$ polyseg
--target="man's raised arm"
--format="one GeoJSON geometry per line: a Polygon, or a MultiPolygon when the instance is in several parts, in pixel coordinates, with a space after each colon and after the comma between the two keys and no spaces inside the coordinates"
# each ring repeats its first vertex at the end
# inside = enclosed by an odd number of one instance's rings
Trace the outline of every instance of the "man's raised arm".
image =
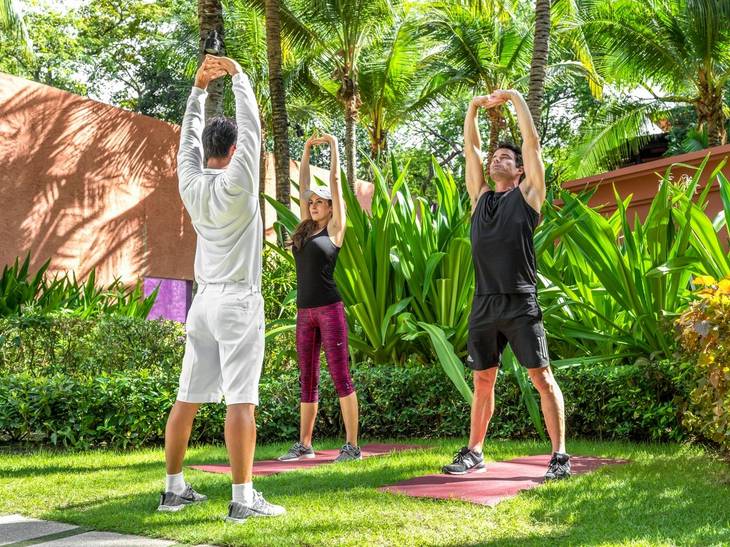
{"type": "Polygon", "coordinates": [[[184,199],[188,192],[201,177],[203,166],[203,160],[202,134],[204,127],[204,107],[207,96],[207,87],[210,81],[224,75],[225,70],[210,63],[207,56],[196,73],[195,82],[188,100],[181,128],[180,144],[177,159],[178,164],[177,168],[180,192],[184,199]]]}
{"type": "Polygon", "coordinates": [[[236,148],[230,163],[225,171],[224,178],[229,187],[237,187],[246,192],[258,196],[260,151],[261,143],[261,128],[258,107],[254,93],[248,77],[235,60],[224,57],[214,57],[213,63],[219,63],[233,78],[233,89],[236,105],[236,121],[238,134],[236,148]]]}
{"type": "Polygon", "coordinates": [[[514,106],[522,138],[522,152],[524,167],[525,179],[520,186],[527,202],[534,209],[539,212],[546,198],[545,171],[541,151],[539,136],[528,107],[522,95],[517,90],[510,90],[505,92],[514,106]]]}
{"type": "Polygon", "coordinates": [[[482,97],[475,97],[469,104],[464,122],[464,144],[465,166],[465,180],[471,203],[473,209],[477,202],[482,191],[486,186],[482,164],[481,137],[479,133],[478,118],[479,102],[482,97]]]}

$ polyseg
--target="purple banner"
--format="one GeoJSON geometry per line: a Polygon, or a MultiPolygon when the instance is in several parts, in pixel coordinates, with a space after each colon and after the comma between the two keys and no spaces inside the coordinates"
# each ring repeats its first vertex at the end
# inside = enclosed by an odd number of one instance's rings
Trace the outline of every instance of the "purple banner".
{"type": "Polygon", "coordinates": [[[192,301],[192,294],[193,282],[186,280],[158,278],[151,278],[145,277],[143,283],[143,288],[145,296],[151,294],[155,288],[159,287],[159,289],[155,303],[148,316],[148,319],[155,319],[162,318],[185,323],[188,309],[190,308],[192,301]]]}

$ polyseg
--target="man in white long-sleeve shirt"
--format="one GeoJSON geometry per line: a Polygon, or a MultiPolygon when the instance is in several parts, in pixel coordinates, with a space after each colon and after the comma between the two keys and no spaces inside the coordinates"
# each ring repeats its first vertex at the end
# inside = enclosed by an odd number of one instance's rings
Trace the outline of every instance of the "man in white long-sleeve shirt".
{"type": "Polygon", "coordinates": [[[182,124],[178,163],[179,191],[197,234],[195,273],[198,290],[188,315],[186,345],[177,399],[170,413],[165,434],[167,478],[158,511],[175,511],[208,498],[196,492],[183,479],[182,466],[194,418],[201,403],[226,401],[225,440],[231,466],[233,492],[227,520],[241,523],[251,516],[275,516],[285,513],[284,508],[266,502],[252,487],[252,469],[256,438],[255,411],[264,350],[264,322],[263,301],[260,293],[263,228],[258,199],[259,159],[261,133],[257,104],[249,80],[235,61],[224,57],[207,56],[196,75],[182,124]],[[208,82],[227,74],[231,74],[236,104],[236,122],[225,118],[213,118],[204,128],[204,107],[208,82]]]}

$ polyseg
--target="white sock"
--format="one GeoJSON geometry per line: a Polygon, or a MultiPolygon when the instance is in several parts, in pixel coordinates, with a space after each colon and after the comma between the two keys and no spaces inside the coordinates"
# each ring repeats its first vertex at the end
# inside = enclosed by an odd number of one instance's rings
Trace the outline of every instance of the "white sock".
{"type": "Polygon", "coordinates": [[[253,485],[252,481],[247,483],[237,484],[232,484],[232,498],[234,502],[242,503],[245,505],[251,505],[253,502],[253,485]]]}
{"type": "Polygon", "coordinates": [[[166,474],[166,483],[165,492],[172,492],[179,495],[185,491],[186,487],[182,471],[177,474],[166,474]]]}

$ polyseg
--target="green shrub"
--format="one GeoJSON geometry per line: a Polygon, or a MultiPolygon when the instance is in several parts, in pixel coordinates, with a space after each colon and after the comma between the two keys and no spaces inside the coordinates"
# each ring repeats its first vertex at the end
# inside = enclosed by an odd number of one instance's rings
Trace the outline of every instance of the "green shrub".
{"type": "MultiPolygon", "coordinates": [[[[179,365],[167,374],[146,371],[104,374],[96,377],[71,377],[61,374],[39,378],[27,372],[0,376],[0,441],[51,444],[77,448],[104,446],[119,448],[162,444],[166,418],[176,394],[179,365]]],[[[569,436],[641,440],[677,440],[683,438],[673,397],[672,384],[659,366],[629,366],[618,368],[574,368],[556,372],[565,396],[569,436]]],[[[469,406],[439,367],[416,364],[375,367],[360,363],[352,368],[360,402],[363,438],[410,437],[432,438],[446,436],[467,437],[469,427],[469,406]]],[[[266,365],[260,388],[261,405],[258,410],[259,442],[295,441],[299,427],[299,385],[296,371],[273,371],[266,365]]],[[[496,390],[497,410],[490,426],[489,438],[532,438],[537,434],[521,401],[520,389],[509,375],[501,374],[496,390]]],[[[320,393],[320,412],[315,432],[316,438],[344,436],[337,396],[328,374],[323,372],[320,393]]],[[[223,438],[224,405],[203,405],[192,435],[193,443],[220,443],[223,438]]]]}
{"type": "Polygon", "coordinates": [[[34,275],[30,274],[30,255],[28,254],[21,265],[17,258],[12,266],[4,266],[0,279],[0,316],[17,316],[25,313],[28,308],[45,314],[63,311],[86,318],[102,314],[113,314],[132,317],[146,318],[154,303],[157,295],[157,288],[146,298],[143,293],[142,284],[138,281],[134,287],[125,286],[118,278],[106,287],[96,286],[95,270],[91,271],[84,282],[79,282],[73,274],[57,275],[50,279],[45,275],[51,260],[46,261],[34,275]]]}
{"type": "Polygon", "coordinates": [[[46,315],[29,313],[25,315],[0,318],[0,373],[14,373],[27,372],[33,376],[51,376],[55,374],[86,377],[127,370],[138,371],[143,369],[177,378],[184,350],[184,326],[174,321],[151,320],[113,315],[101,315],[91,320],[67,314],[46,315]]]}
{"type": "Polygon", "coordinates": [[[724,279],[718,282],[708,277],[695,279],[696,284],[704,286],[698,292],[699,299],[693,303],[677,322],[680,331],[679,338],[685,355],[690,364],[688,373],[692,388],[687,402],[688,408],[683,420],[684,424],[691,432],[730,448],[730,279],[724,279]]]}

